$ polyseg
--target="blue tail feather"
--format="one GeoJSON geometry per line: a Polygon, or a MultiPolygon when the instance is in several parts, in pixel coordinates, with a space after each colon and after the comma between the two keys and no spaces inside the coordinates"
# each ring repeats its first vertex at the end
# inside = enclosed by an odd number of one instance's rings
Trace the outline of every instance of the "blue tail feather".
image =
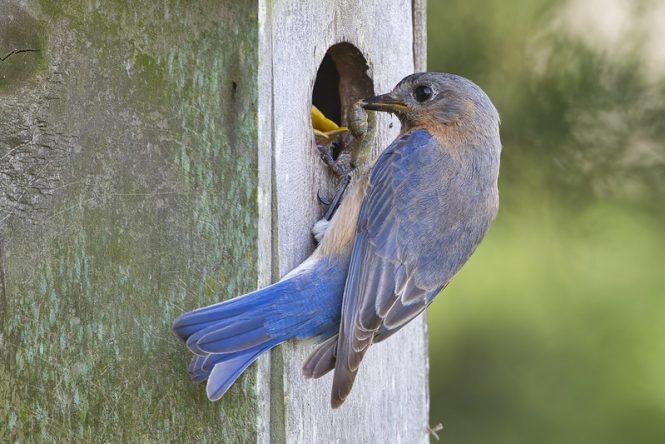
{"type": "Polygon", "coordinates": [[[193,347],[205,353],[231,353],[246,350],[260,344],[275,338],[267,333],[265,329],[265,319],[256,317],[258,318],[252,319],[243,318],[231,320],[223,325],[219,326],[216,324],[203,330],[195,335],[192,335],[188,341],[188,346],[196,353],[193,347]]]}
{"type": "Polygon", "coordinates": [[[200,355],[194,355],[194,357],[192,358],[188,367],[188,372],[193,382],[197,383],[205,381],[207,379],[212,368],[217,362],[214,362],[214,358],[224,356],[222,355],[208,355],[204,356],[200,355]]]}
{"type": "Polygon", "coordinates": [[[247,367],[255,361],[260,355],[275,345],[267,345],[261,348],[247,351],[246,353],[239,354],[230,359],[223,360],[215,365],[208,377],[207,390],[208,397],[211,401],[215,401],[221,398],[247,367]]]}
{"type": "Polygon", "coordinates": [[[225,354],[218,354],[216,353],[204,355],[195,355],[192,359],[187,370],[193,382],[198,383],[207,380],[214,367],[219,363],[237,358],[242,355],[247,356],[250,352],[246,350],[241,352],[225,354]]]}
{"type": "Polygon", "coordinates": [[[186,342],[190,336],[225,319],[232,318],[245,313],[257,305],[261,295],[275,290],[275,287],[279,286],[281,282],[265,288],[242,296],[205,307],[186,313],[180,316],[174,321],[173,328],[176,335],[186,342]]]}
{"type": "Polygon", "coordinates": [[[195,355],[187,371],[196,383],[208,379],[207,392],[211,400],[219,399],[250,364],[266,351],[291,338],[302,338],[331,335],[335,333],[339,322],[340,301],[348,262],[326,259],[325,261],[306,263],[283,280],[266,288],[226,301],[186,313],[177,318],[173,326],[175,332],[195,355]]]}

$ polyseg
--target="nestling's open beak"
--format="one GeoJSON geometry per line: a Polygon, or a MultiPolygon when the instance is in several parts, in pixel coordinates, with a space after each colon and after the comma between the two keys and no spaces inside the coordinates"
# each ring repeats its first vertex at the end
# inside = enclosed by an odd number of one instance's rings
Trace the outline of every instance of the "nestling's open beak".
{"type": "Polygon", "coordinates": [[[389,112],[394,113],[398,113],[406,111],[409,108],[406,104],[398,100],[389,94],[381,95],[361,100],[361,106],[365,109],[369,110],[389,112]]]}

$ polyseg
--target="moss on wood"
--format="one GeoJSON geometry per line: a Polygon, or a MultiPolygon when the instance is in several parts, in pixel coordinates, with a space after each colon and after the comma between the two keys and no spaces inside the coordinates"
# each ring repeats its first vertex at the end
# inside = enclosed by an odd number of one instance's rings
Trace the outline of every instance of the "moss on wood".
{"type": "Polygon", "coordinates": [[[11,172],[0,185],[0,263],[2,267],[0,345],[0,399],[10,401],[0,404],[0,441],[42,441],[249,442],[255,439],[256,404],[253,372],[248,372],[220,403],[209,403],[201,386],[194,386],[185,375],[188,354],[171,333],[171,321],[181,312],[256,288],[257,234],[257,7],[254,2],[122,1],[46,0],[6,4],[37,24],[34,44],[44,45],[36,61],[9,79],[0,91],[0,159],[11,172]]]}

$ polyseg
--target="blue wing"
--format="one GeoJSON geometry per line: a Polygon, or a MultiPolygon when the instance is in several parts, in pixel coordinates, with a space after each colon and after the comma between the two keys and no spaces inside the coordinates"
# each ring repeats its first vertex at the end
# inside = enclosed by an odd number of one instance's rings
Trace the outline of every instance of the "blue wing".
{"type": "Polygon", "coordinates": [[[473,190],[473,167],[468,167],[442,146],[424,129],[417,129],[398,138],[380,156],[371,173],[367,193],[361,209],[344,295],[336,358],[332,397],[333,406],[339,406],[350,392],[359,365],[369,345],[393,334],[424,310],[471,254],[482,237],[493,216],[477,221],[478,205],[484,205],[482,190],[473,190]]]}

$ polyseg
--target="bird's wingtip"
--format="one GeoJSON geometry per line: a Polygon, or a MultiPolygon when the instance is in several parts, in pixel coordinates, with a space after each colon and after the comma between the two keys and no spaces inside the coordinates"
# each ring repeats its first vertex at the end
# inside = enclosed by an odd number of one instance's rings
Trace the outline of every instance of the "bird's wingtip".
{"type": "Polygon", "coordinates": [[[331,398],[331,406],[333,409],[337,409],[338,408],[344,403],[345,399],[333,394],[331,398]]]}

